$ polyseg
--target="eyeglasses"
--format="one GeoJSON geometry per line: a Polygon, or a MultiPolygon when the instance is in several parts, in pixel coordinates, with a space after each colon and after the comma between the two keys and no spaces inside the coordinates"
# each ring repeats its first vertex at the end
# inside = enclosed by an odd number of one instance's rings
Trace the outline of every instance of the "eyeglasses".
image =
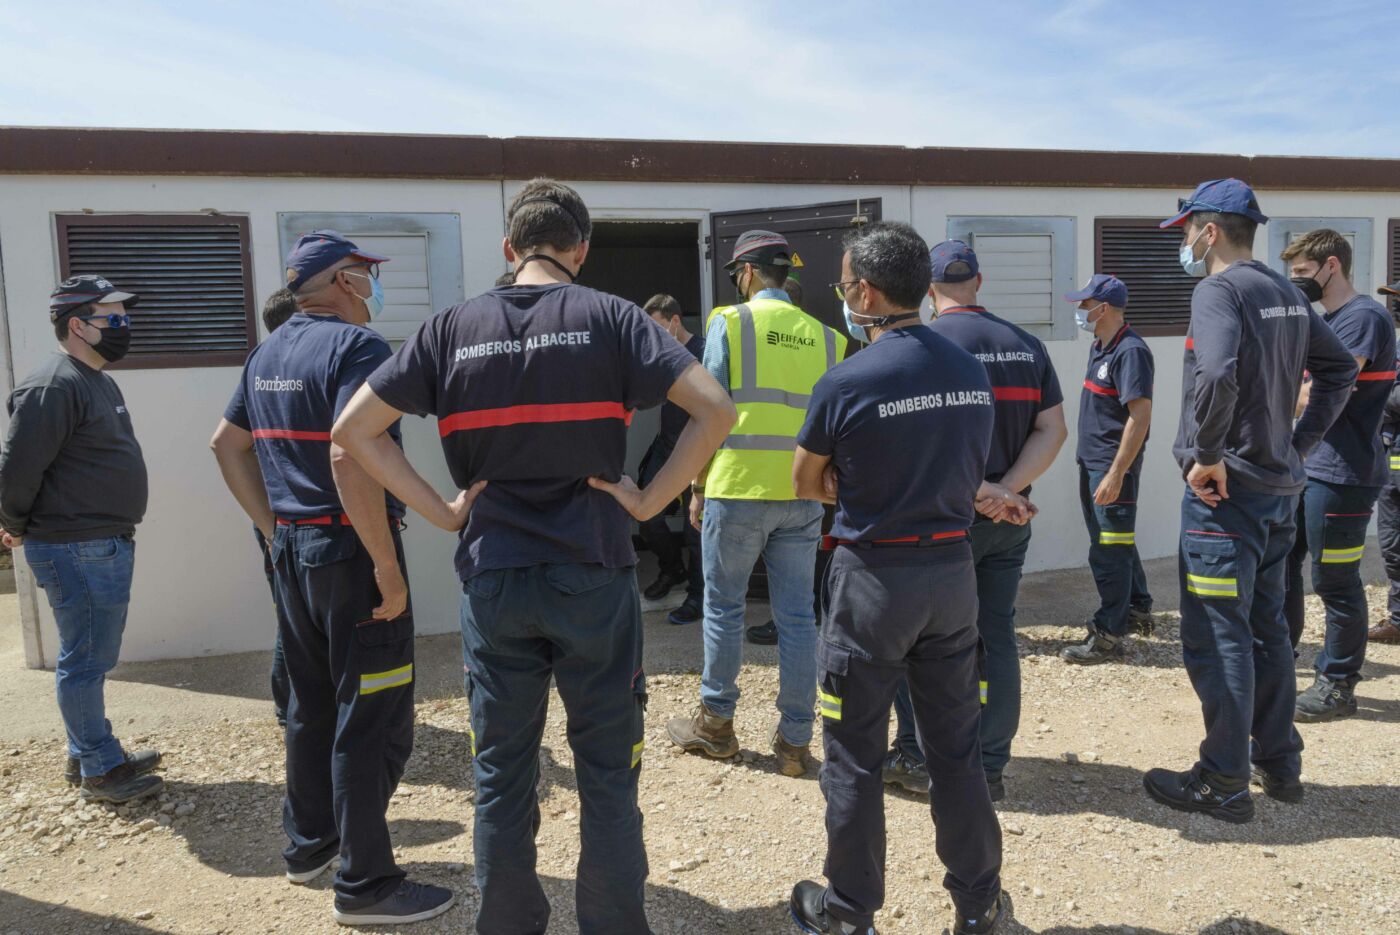
{"type": "Polygon", "coordinates": [[[858,284],[862,281],[858,279],[849,281],[840,281],[828,284],[833,288],[838,299],[845,302],[845,287],[858,284]]]}
{"type": "Polygon", "coordinates": [[[78,316],[81,320],[90,321],[105,319],[109,327],[114,328],[125,328],[130,326],[130,315],[123,313],[114,313],[105,315],[96,315],[78,316]]]}
{"type": "Polygon", "coordinates": [[[364,269],[371,278],[377,280],[380,278],[380,263],[366,263],[362,264],[355,264],[343,268],[344,272],[356,269],[364,269]]]}

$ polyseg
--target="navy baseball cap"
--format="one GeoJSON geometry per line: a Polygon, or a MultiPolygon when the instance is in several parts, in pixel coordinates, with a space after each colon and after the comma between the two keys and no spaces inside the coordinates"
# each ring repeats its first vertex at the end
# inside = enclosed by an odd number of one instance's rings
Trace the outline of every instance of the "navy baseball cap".
{"type": "Polygon", "coordinates": [[[51,321],[57,321],[60,317],[89,303],[109,303],[122,302],[128,309],[139,302],[139,295],[121,291],[102,275],[83,274],[64,279],[51,293],[49,310],[51,321]]]}
{"type": "Polygon", "coordinates": [[[791,266],[791,249],[787,240],[782,234],[761,230],[751,230],[742,233],[736,241],[732,259],[723,267],[727,270],[732,270],[742,263],[749,263],[773,266],[791,266]]]}
{"type": "Polygon", "coordinates": [[[1190,198],[1178,199],[1178,214],[1158,224],[1160,229],[1182,225],[1192,213],[1196,211],[1244,215],[1259,224],[1266,224],[1269,219],[1261,212],[1256,198],[1251,188],[1243,181],[1232,178],[1206,181],[1198,185],[1190,198]]]}
{"type": "Polygon", "coordinates": [[[353,257],[368,263],[386,263],[389,258],[362,250],[354,243],[337,232],[330,230],[318,230],[301,236],[287,256],[285,263],[285,283],[288,290],[295,293],[306,281],[344,258],[353,257]]]}
{"type": "Polygon", "coordinates": [[[971,280],[979,273],[979,266],[977,257],[971,246],[960,240],[946,240],[931,248],[930,257],[932,268],[932,281],[938,283],[957,283],[971,280]],[[949,274],[946,268],[956,263],[965,263],[970,271],[965,274],[949,274]]]}
{"type": "Polygon", "coordinates": [[[1094,274],[1082,289],[1063,295],[1067,302],[1078,303],[1088,299],[1104,302],[1116,308],[1126,308],[1128,301],[1128,290],[1125,284],[1115,276],[1104,274],[1094,274]]]}

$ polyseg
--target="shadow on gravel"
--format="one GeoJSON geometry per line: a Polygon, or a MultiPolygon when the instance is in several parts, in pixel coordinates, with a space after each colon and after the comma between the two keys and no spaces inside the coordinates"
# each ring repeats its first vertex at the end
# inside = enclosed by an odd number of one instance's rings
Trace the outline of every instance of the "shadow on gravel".
{"type": "Polygon", "coordinates": [[[7,931],[23,932],[27,935],[38,935],[42,933],[102,933],[106,935],[159,935],[164,929],[152,928],[116,917],[82,911],[59,904],[43,902],[0,890],[0,925],[7,931]]]}
{"type": "MultiPolygon", "coordinates": [[[[1198,930],[1197,935],[1290,935],[1290,933],[1267,924],[1253,921],[1246,918],[1219,920],[1198,930]]],[[[1097,925],[1085,927],[1073,926],[1056,926],[1036,932],[1017,923],[1006,929],[1006,934],[1027,935],[1122,935],[1126,930],[1123,925],[1097,925]]],[[[1132,926],[1131,931],[1138,935],[1172,935],[1155,929],[1132,926]]]]}
{"type": "MultiPolygon", "coordinates": [[[[1400,787],[1387,785],[1325,785],[1310,781],[1305,760],[1306,799],[1299,805],[1282,804],[1264,796],[1257,786],[1251,789],[1257,817],[1246,825],[1233,825],[1203,816],[1177,812],[1149,799],[1142,787],[1142,771],[1122,766],[1098,763],[1067,764],[1053,759],[1015,757],[1007,771],[1008,798],[998,806],[1000,811],[1048,815],[1097,814],[1179,831],[1188,841],[1240,841],[1268,845],[1305,844],[1328,840],[1400,836],[1400,787]],[[1075,774],[1084,779],[1074,783],[1075,774]]],[[[1163,762],[1164,766],[1190,765],[1163,762]]]]}

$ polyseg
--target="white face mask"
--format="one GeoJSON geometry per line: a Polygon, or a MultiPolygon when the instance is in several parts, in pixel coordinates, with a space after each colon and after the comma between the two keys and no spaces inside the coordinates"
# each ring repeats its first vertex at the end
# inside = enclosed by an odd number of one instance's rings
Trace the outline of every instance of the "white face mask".
{"type": "Polygon", "coordinates": [[[1077,326],[1082,330],[1091,333],[1095,331],[1097,322],[1089,322],[1088,317],[1091,313],[1103,307],[1107,303],[1101,303],[1089,309],[1076,308],[1075,313],[1075,318],[1077,326]]]}
{"type": "Polygon", "coordinates": [[[1198,278],[1205,277],[1207,270],[1206,259],[1212,248],[1208,244],[1206,250],[1198,260],[1194,255],[1194,244],[1206,232],[1203,228],[1190,242],[1182,244],[1179,250],[1179,261],[1182,268],[1188,275],[1198,278]]]}

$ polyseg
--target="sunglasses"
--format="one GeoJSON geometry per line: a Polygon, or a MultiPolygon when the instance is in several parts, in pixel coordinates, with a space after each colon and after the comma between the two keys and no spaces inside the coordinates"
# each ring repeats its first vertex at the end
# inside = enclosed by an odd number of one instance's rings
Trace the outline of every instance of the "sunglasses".
{"type": "Polygon", "coordinates": [[[1203,211],[1210,212],[1225,213],[1223,209],[1218,206],[1204,202],[1194,201],[1188,198],[1178,198],[1178,213],[1189,211],[1203,211]]]}
{"type": "Polygon", "coordinates": [[[105,315],[96,315],[78,316],[81,320],[88,321],[100,320],[105,319],[109,327],[114,328],[125,328],[130,326],[130,318],[129,314],[121,313],[114,313],[105,315]]]}

